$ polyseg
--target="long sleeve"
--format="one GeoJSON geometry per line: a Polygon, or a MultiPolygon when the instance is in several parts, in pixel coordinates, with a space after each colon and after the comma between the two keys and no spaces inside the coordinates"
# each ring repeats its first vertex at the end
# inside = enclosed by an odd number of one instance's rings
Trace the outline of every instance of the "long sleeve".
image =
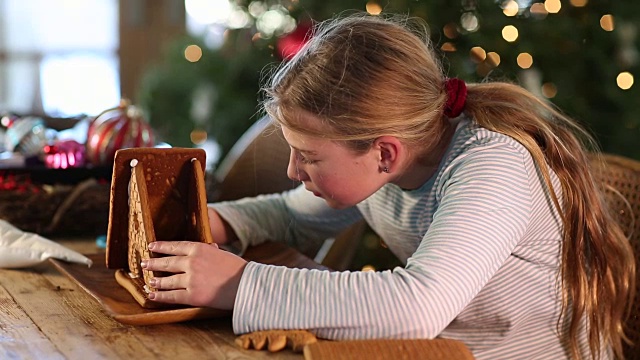
{"type": "Polygon", "coordinates": [[[341,230],[363,218],[357,208],[338,210],[332,209],[322,200],[300,186],[296,189],[279,194],[262,195],[255,198],[247,198],[235,201],[208,204],[214,208],[223,219],[227,221],[240,239],[242,252],[250,245],[257,245],[267,240],[282,241],[302,251],[312,248],[317,248],[322,241],[337,234],[341,230]]]}
{"type": "Polygon", "coordinates": [[[330,339],[381,338],[432,338],[438,335],[473,299],[504,264],[525,232],[530,214],[531,199],[530,176],[524,163],[523,154],[507,143],[491,149],[468,153],[451,163],[440,175],[432,192],[435,202],[418,213],[415,208],[395,211],[386,200],[398,197],[398,188],[388,188],[368,200],[368,210],[374,214],[367,219],[392,243],[401,240],[389,238],[404,236],[393,227],[410,228],[421,222],[432,222],[422,237],[418,237],[419,245],[404,267],[382,272],[335,272],[289,269],[252,263],[247,266],[242,278],[234,312],[233,329],[239,333],[272,328],[302,328],[314,330],[319,336],[330,339]]]}

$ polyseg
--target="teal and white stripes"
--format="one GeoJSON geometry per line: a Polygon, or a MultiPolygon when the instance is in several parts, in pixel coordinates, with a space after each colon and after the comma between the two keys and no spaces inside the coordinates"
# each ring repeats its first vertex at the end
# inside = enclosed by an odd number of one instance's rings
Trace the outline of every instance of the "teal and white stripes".
{"type": "MultiPolygon", "coordinates": [[[[558,335],[557,327],[561,301],[558,285],[561,232],[558,218],[531,157],[524,147],[509,137],[480,128],[467,119],[459,123],[453,140],[436,175],[416,191],[404,191],[394,185],[387,185],[355,208],[339,211],[328,208],[324,202],[301,188],[282,195],[274,195],[233,203],[212,204],[237,232],[245,245],[258,243],[267,239],[286,239],[294,245],[307,238],[324,239],[363,216],[394,253],[406,265],[390,271],[374,272],[330,272],[294,269],[249,263],[243,274],[233,316],[234,331],[241,333],[266,329],[310,329],[322,338],[335,339],[398,338],[433,338],[439,336],[463,340],[478,359],[566,359],[566,340],[558,335]]],[[[551,176],[558,195],[560,187],[556,176],[551,176]]]]}

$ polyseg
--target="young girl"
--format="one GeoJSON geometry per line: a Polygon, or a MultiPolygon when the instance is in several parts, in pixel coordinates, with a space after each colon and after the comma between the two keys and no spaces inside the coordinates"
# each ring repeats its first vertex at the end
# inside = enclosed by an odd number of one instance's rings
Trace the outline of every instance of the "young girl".
{"type": "Polygon", "coordinates": [[[291,269],[254,263],[211,245],[182,242],[158,242],[150,245],[154,252],[178,256],[146,261],[146,269],[170,271],[176,275],[155,279],[152,300],[233,309],[233,324],[236,334],[268,329],[308,329],[326,339],[406,338],[449,338],[462,340],[478,359],[509,359],[608,358],[621,355],[624,315],[632,295],[635,267],[629,243],[610,215],[591,174],[587,153],[580,140],[590,139],[580,127],[545,102],[517,86],[505,83],[466,84],[458,79],[447,79],[427,41],[408,28],[408,22],[369,16],[352,16],[322,23],[306,47],[276,72],[266,92],[265,110],[280,126],[291,149],[288,176],[304,184],[290,192],[210,205],[210,221],[215,242],[222,245],[238,240],[245,247],[270,239],[284,239],[309,247],[363,218],[406,266],[379,272],[337,272],[291,269]]]}

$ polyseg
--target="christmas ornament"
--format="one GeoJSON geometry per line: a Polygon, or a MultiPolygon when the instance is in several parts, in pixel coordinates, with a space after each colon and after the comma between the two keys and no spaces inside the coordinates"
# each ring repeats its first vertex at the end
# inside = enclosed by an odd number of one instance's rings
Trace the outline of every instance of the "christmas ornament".
{"type": "Polygon", "coordinates": [[[279,38],[277,42],[277,49],[280,56],[283,60],[288,60],[298,53],[301,49],[312,36],[312,22],[301,22],[296,28],[295,30],[279,38]]]}
{"type": "Polygon", "coordinates": [[[40,154],[46,142],[46,135],[44,123],[42,119],[35,117],[25,117],[16,119],[10,123],[5,135],[5,150],[12,152],[19,153],[27,157],[40,154]]]}
{"type": "Polygon", "coordinates": [[[131,104],[126,100],[122,100],[119,106],[114,108],[108,109],[97,116],[90,124],[88,130],[86,146],[86,158],[87,162],[97,165],[107,165],[112,163],[117,150],[126,148],[141,147],[154,147],[154,134],[152,128],[144,118],[141,110],[131,104]]]}
{"type": "Polygon", "coordinates": [[[15,121],[19,119],[19,116],[16,115],[11,113],[4,113],[0,119],[0,126],[1,124],[4,128],[8,128],[12,126],[15,121]]]}
{"type": "Polygon", "coordinates": [[[85,163],[85,146],[74,140],[66,140],[62,141],[58,141],[51,145],[46,145],[43,149],[45,166],[49,168],[60,169],[82,167],[85,163]]]}

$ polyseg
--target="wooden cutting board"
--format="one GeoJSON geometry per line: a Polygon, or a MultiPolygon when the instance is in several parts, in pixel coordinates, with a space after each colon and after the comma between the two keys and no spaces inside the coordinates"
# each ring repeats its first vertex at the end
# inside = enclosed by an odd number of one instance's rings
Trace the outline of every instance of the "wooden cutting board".
{"type": "Polygon", "coordinates": [[[104,254],[85,255],[93,261],[93,266],[89,269],[85,265],[65,262],[55,259],[50,259],[56,268],[71,279],[81,288],[91,295],[104,309],[110,316],[121,323],[133,325],[151,325],[186,321],[196,319],[229,316],[232,312],[209,308],[187,307],[183,306],[174,308],[158,309],[145,309],[136,302],[130,293],[117,283],[115,277],[115,270],[106,268],[104,254]]]}
{"type": "MultiPolygon", "coordinates": [[[[109,316],[122,323],[133,325],[148,325],[172,323],[198,319],[231,316],[231,311],[209,308],[182,306],[160,309],[146,309],[140,306],[134,299],[131,294],[117,283],[115,277],[115,270],[106,268],[104,253],[85,255],[93,261],[92,268],[87,268],[86,265],[71,263],[55,259],[49,259],[59,271],[67,276],[96,300],[104,309],[109,316]]],[[[299,268],[328,269],[281,243],[269,242],[261,245],[249,248],[244,256],[245,259],[262,263],[299,268]]]]}

